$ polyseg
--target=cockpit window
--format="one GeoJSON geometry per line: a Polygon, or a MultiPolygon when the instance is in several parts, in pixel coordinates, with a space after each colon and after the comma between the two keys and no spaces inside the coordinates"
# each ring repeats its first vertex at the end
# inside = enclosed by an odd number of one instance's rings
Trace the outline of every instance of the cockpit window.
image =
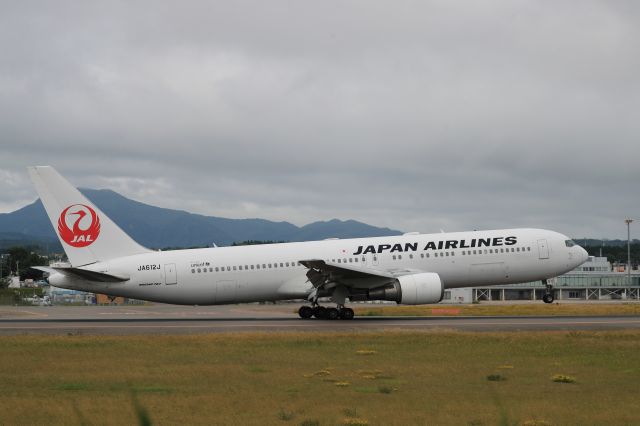
{"type": "Polygon", "coordinates": [[[566,239],[565,244],[568,247],[572,247],[576,245],[576,243],[572,240],[567,240],[566,239]]]}

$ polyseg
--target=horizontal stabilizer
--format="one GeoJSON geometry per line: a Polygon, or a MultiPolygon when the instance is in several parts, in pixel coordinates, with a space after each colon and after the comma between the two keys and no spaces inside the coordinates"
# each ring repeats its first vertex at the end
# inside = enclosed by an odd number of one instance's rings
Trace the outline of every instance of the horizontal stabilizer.
{"type": "Polygon", "coordinates": [[[78,277],[89,281],[102,282],[121,282],[128,281],[130,277],[119,275],[110,274],[88,270],[80,268],[68,267],[49,267],[35,266],[31,268],[34,269],[50,273],[61,273],[65,275],[78,277]]]}

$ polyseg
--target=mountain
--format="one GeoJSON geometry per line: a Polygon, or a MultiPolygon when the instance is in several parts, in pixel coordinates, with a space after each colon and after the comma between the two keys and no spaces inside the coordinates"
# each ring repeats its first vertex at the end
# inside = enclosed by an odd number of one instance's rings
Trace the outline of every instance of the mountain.
{"type": "Polygon", "coordinates": [[[62,252],[62,247],[59,241],[56,237],[44,237],[32,236],[21,233],[11,232],[0,232],[0,252],[12,247],[20,246],[23,247],[39,247],[43,248],[45,252],[62,252]]]}
{"type": "MultiPolygon", "coordinates": [[[[179,210],[167,209],[149,205],[129,199],[111,190],[81,189],[81,192],[135,240],[146,247],[153,248],[175,247],[176,248],[209,246],[214,243],[220,246],[226,246],[236,242],[251,240],[266,241],[302,241],[319,240],[327,238],[351,238],[399,235],[401,232],[387,228],[379,228],[352,220],[342,221],[336,219],[324,222],[316,222],[300,227],[287,222],[277,222],[261,219],[232,219],[201,215],[179,210]]],[[[49,245],[52,250],[61,248],[40,200],[13,212],[0,215],[0,248],[12,245],[49,245]]]]}

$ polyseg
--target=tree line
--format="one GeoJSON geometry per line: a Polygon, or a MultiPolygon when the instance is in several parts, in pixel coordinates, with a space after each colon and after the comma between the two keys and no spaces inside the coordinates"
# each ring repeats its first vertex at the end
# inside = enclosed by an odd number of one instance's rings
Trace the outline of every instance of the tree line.
{"type": "MultiPolygon", "coordinates": [[[[32,251],[33,247],[11,247],[0,253],[0,279],[7,277],[12,273],[18,274],[21,280],[30,279],[40,279],[42,276],[42,272],[36,270],[30,269],[33,266],[47,266],[49,263],[49,257],[42,256],[35,251],[32,251]]],[[[6,279],[4,283],[6,286],[6,279]]]]}

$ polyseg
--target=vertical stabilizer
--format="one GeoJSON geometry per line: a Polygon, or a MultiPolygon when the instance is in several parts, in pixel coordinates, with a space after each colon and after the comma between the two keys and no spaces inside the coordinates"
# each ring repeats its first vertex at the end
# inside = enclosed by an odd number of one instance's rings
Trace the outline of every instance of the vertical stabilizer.
{"type": "Polygon", "coordinates": [[[47,166],[28,167],[29,173],[52,224],[59,238],[72,266],[76,267],[119,257],[145,253],[150,251],[134,241],[101,211],[66,180],[52,167],[47,166]]]}

